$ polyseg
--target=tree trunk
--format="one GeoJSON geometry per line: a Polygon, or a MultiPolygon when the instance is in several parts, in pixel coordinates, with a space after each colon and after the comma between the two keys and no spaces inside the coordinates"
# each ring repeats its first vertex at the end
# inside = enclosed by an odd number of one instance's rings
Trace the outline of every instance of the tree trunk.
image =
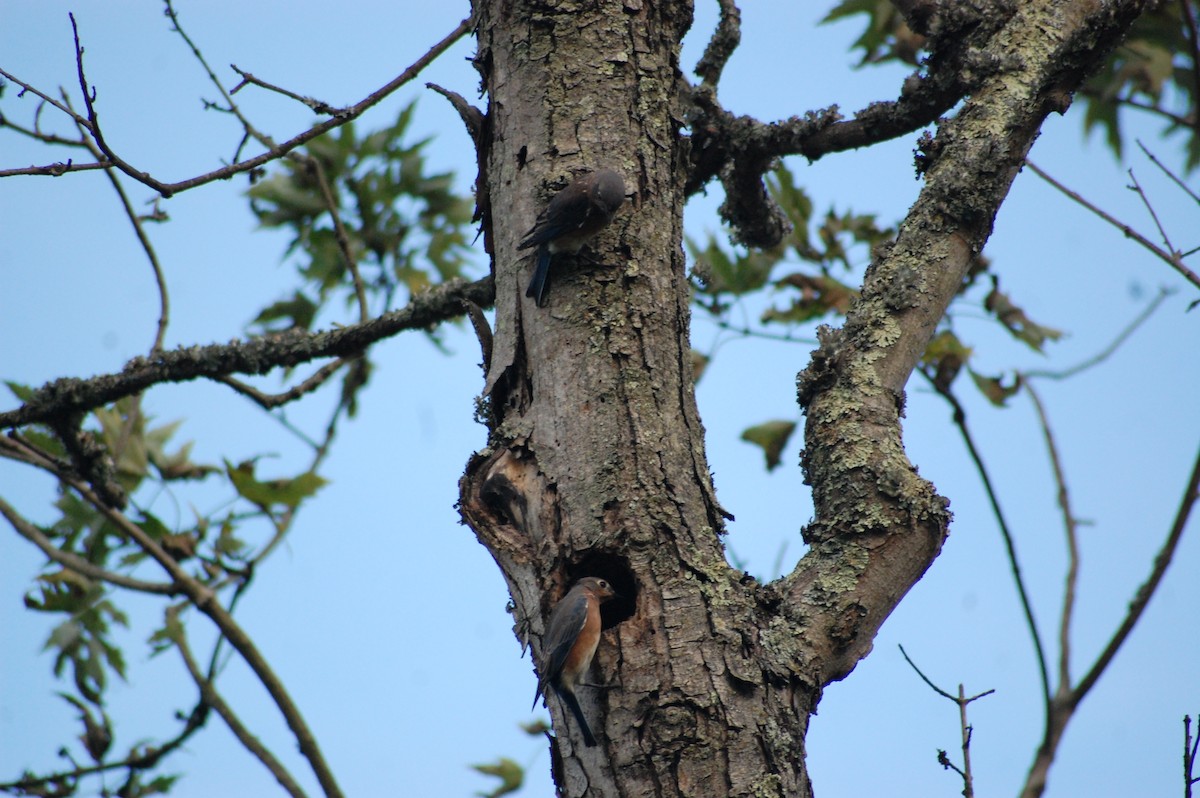
{"type": "Polygon", "coordinates": [[[723,522],[706,463],[689,358],[689,292],[681,241],[690,148],[682,135],[688,92],[678,64],[679,42],[692,21],[692,3],[679,0],[590,1],[476,0],[479,68],[489,104],[480,146],[483,223],[496,279],[496,330],[486,388],[489,447],[472,458],[461,484],[462,515],[499,564],[510,587],[518,633],[539,653],[548,611],[574,580],[587,574],[608,578],[622,596],[605,607],[605,629],[591,677],[606,688],[582,687],[581,702],[601,745],[587,749],[556,699],[549,700],[555,727],[555,777],[562,795],[808,796],[804,735],[824,685],[845,676],[868,651],[878,627],[934,560],[948,531],[946,504],[905,458],[900,427],[904,384],[977,253],[1046,113],[1064,108],[1074,87],[1112,46],[1142,4],[1048,0],[1027,4],[996,24],[969,100],[925,148],[926,184],[893,245],[870,266],[860,299],[839,331],[826,330],[800,383],[800,403],[807,411],[805,473],[814,493],[816,517],[804,534],[810,549],[791,575],[766,586],[728,566],[720,538],[723,522]],[[557,256],[546,308],[523,296],[533,263],[516,245],[550,197],[580,171],[602,167],[618,170],[634,197],[578,257],[557,256]]]}

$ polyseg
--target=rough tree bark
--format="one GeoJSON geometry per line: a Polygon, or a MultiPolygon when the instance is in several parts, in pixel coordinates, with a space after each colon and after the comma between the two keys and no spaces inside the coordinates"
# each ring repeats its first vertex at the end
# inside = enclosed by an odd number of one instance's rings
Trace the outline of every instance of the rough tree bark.
{"type": "Polygon", "coordinates": [[[548,610],[575,578],[593,574],[611,579],[623,598],[606,607],[604,636],[593,672],[608,689],[583,688],[581,698],[601,745],[586,749],[553,699],[555,777],[562,795],[810,796],[804,749],[805,733],[824,686],[847,675],[869,651],[877,629],[935,558],[949,530],[946,503],[907,460],[901,438],[904,385],[975,255],[982,249],[1001,204],[1047,114],[1067,108],[1073,90],[1112,48],[1142,8],[1142,1],[921,4],[921,25],[931,31],[988,28],[966,60],[975,68],[961,79],[966,102],[922,145],[925,185],[893,244],[878,254],[842,330],[824,330],[810,364],[798,379],[800,403],[807,415],[804,467],[817,512],[804,534],[810,549],[790,575],[765,585],[727,565],[720,538],[724,522],[707,467],[689,360],[689,294],[681,243],[683,206],[692,163],[683,121],[693,112],[677,55],[693,11],[688,1],[476,0],[477,62],[489,105],[480,136],[481,206],[496,285],[496,330],[487,384],[490,445],[471,459],[461,485],[461,514],[500,565],[511,591],[518,633],[538,648],[548,610]],[[548,198],[578,171],[601,166],[621,171],[634,198],[580,257],[556,260],[548,307],[538,308],[523,294],[532,264],[515,246],[548,198]]]}

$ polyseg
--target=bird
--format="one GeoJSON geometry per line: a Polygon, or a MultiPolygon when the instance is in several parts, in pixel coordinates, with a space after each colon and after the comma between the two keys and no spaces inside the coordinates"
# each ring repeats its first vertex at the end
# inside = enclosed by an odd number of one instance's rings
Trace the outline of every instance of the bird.
{"type": "Polygon", "coordinates": [[[559,252],[577,253],[590,238],[609,224],[626,198],[624,181],[618,173],[609,169],[599,169],[578,178],[554,196],[518,245],[519,250],[538,248],[535,269],[525,295],[534,298],[538,307],[544,306],[548,281],[551,257],[559,252]]]}
{"type": "Polygon", "coordinates": [[[579,580],[552,610],[542,648],[542,667],[533,703],[534,708],[547,685],[551,686],[573,714],[579,726],[587,746],[596,746],[596,741],[575,695],[575,688],[590,665],[598,646],[601,630],[600,606],[618,595],[607,580],[595,577],[586,577],[579,580]]]}

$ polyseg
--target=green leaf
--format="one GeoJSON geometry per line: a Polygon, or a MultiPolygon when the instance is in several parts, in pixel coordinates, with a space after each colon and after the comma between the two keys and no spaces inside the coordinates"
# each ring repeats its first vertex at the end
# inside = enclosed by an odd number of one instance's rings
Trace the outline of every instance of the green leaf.
{"type": "Polygon", "coordinates": [[[992,313],[1013,336],[1041,354],[1045,342],[1057,340],[1063,336],[1062,331],[1038,324],[1030,319],[1024,311],[1019,307],[1005,294],[999,291],[997,278],[993,276],[993,288],[985,298],[984,303],[985,309],[992,313]]]}
{"type": "Polygon", "coordinates": [[[761,447],[764,451],[768,471],[774,470],[780,463],[781,454],[796,427],[796,422],[781,420],[773,420],[746,429],[741,436],[743,440],[761,447]]]}
{"type": "Polygon", "coordinates": [[[29,401],[33,398],[35,391],[31,388],[22,384],[11,381],[4,381],[7,386],[17,399],[23,403],[29,401]]]}
{"type": "Polygon", "coordinates": [[[301,292],[296,290],[291,300],[278,301],[263,309],[251,323],[257,325],[265,331],[276,331],[292,328],[299,328],[305,330],[310,330],[318,308],[317,304],[301,292]],[[282,325],[271,325],[281,320],[287,321],[282,325]]]}
{"type": "Polygon", "coordinates": [[[843,0],[820,21],[824,24],[847,18],[856,14],[865,14],[868,18],[865,30],[853,44],[852,48],[864,50],[860,66],[870,63],[878,63],[890,60],[899,60],[916,65],[917,61],[917,51],[924,46],[924,38],[913,33],[890,0],[843,0]]]}
{"type": "Polygon", "coordinates": [[[292,479],[279,479],[263,482],[256,479],[254,475],[254,463],[250,461],[244,462],[235,467],[227,461],[225,462],[227,474],[238,493],[244,498],[265,509],[278,505],[294,508],[326,484],[326,480],[312,472],[306,472],[292,479]]]}
{"type": "Polygon", "coordinates": [[[512,759],[503,757],[492,764],[475,764],[470,766],[480,773],[498,778],[500,782],[495,789],[489,792],[479,792],[475,794],[484,798],[497,798],[514,792],[520,789],[523,783],[524,769],[512,759]]]}
{"type": "Polygon", "coordinates": [[[1005,386],[1002,376],[990,377],[979,374],[973,370],[968,370],[977,387],[986,398],[993,404],[999,407],[1006,407],[1008,399],[1019,391],[1022,383],[1019,375],[1015,375],[1012,384],[1005,386]]]}
{"type": "Polygon", "coordinates": [[[795,273],[782,278],[776,283],[776,287],[797,289],[798,294],[793,297],[789,308],[771,308],[764,312],[762,319],[763,323],[777,322],[800,323],[821,317],[831,312],[844,315],[858,295],[857,291],[829,276],[795,273]]]}
{"type": "Polygon", "coordinates": [[[921,363],[926,372],[930,374],[936,387],[941,391],[947,392],[964,364],[969,360],[973,350],[963,344],[954,333],[948,330],[943,330],[931,340],[921,358],[921,363]]]}
{"type": "Polygon", "coordinates": [[[152,648],[152,656],[156,656],[166,650],[170,649],[183,639],[184,627],[181,618],[182,613],[187,607],[187,603],[179,603],[167,607],[164,613],[164,624],[149,637],[148,641],[152,648]]]}

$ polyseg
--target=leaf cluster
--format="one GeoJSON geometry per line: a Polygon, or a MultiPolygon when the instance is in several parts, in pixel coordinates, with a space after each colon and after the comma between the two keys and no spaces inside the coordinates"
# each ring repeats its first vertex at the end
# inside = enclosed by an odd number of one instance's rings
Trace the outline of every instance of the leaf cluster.
{"type": "Polygon", "coordinates": [[[433,285],[462,275],[470,261],[466,230],[472,213],[469,201],[453,191],[453,173],[429,173],[424,152],[429,139],[408,143],[405,139],[416,104],[408,104],[391,126],[360,136],[351,122],[310,141],[295,158],[280,162],[278,169],[249,189],[251,207],[262,227],[285,230],[290,236],[286,252],[294,261],[301,284],[292,296],[266,307],[253,322],[264,332],[294,327],[310,330],[317,315],[329,300],[340,298],[346,306],[356,301],[355,268],[360,273],[362,287],[377,309],[390,310],[395,302],[433,285]]]}

